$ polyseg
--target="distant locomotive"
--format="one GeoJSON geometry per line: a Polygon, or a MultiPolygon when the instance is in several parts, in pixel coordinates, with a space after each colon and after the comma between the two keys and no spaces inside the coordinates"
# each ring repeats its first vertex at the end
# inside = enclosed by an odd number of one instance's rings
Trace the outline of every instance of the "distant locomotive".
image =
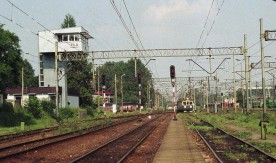
{"type": "Polygon", "coordinates": [[[177,112],[188,112],[195,111],[195,108],[193,100],[192,100],[188,98],[182,98],[178,100],[177,103],[177,112]]]}

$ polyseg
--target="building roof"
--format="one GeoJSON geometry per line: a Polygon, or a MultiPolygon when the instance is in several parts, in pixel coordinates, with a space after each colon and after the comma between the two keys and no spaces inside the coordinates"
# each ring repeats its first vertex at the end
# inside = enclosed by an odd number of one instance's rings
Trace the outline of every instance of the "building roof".
{"type": "Polygon", "coordinates": [[[85,37],[87,39],[89,39],[94,38],[90,35],[89,35],[88,31],[82,27],[80,26],[78,27],[73,27],[60,29],[56,30],[52,30],[51,32],[55,34],[66,34],[75,33],[79,33],[85,37]]]}
{"type": "MultiPolygon", "coordinates": [[[[54,87],[25,87],[24,90],[24,94],[56,94],[56,88],[54,87]]],[[[6,90],[6,94],[15,95],[21,95],[22,93],[22,88],[20,87],[18,88],[7,88],[6,90]]],[[[78,90],[72,89],[68,89],[68,95],[80,95],[80,92],[78,90]]],[[[62,92],[62,87],[59,87],[59,94],[63,93],[62,92]]]]}

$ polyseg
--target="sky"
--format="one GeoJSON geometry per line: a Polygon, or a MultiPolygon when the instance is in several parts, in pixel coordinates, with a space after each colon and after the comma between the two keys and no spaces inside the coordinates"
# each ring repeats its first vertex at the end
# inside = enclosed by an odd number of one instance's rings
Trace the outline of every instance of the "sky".
{"type": "MultiPolygon", "coordinates": [[[[247,34],[248,38],[249,55],[252,62],[257,62],[261,59],[259,38],[260,34],[260,24],[259,19],[263,17],[264,25],[264,30],[271,30],[276,29],[276,23],[275,19],[276,9],[276,3],[272,0],[150,0],[114,0],[115,3],[126,24],[137,41],[138,41],[123,2],[125,2],[140,39],[145,49],[195,48],[198,47],[236,47],[243,46],[244,42],[244,34],[247,34]]],[[[136,48],[111,4],[111,0],[49,0],[45,1],[31,0],[26,1],[18,0],[0,0],[0,13],[1,15],[13,20],[13,23],[0,16],[0,23],[5,24],[4,28],[14,33],[19,36],[22,51],[29,54],[24,54],[23,57],[29,60],[38,75],[38,37],[29,31],[36,32],[46,30],[37,23],[39,23],[48,29],[59,29],[62,22],[66,14],[71,14],[75,18],[77,25],[85,28],[95,38],[89,41],[90,51],[107,50],[132,50],[136,48]],[[20,28],[16,23],[21,25],[24,28],[20,28]],[[12,5],[9,1],[13,3],[17,8],[12,5]],[[27,15],[22,12],[23,10],[27,15]]],[[[209,69],[209,61],[204,57],[197,57],[189,58],[183,57],[181,58],[159,58],[154,61],[150,61],[147,66],[150,68],[155,78],[169,77],[169,65],[175,65],[176,69],[176,77],[199,76],[207,76],[208,74],[203,71],[191,71],[190,73],[186,70],[200,70],[200,68],[186,59],[193,59],[205,69],[209,69]]],[[[218,71],[218,77],[222,81],[233,77],[233,65],[232,60],[226,60],[222,66],[223,69],[218,71]]],[[[265,55],[270,57],[265,60],[271,62],[275,61],[276,44],[273,42],[264,42],[265,47],[265,55]]],[[[212,58],[212,71],[220,64],[225,56],[212,58]]],[[[255,69],[252,73],[252,80],[257,81],[261,81],[261,71],[255,69]]],[[[241,61],[235,61],[235,66],[239,71],[244,65],[243,56],[236,56],[241,61]]],[[[108,60],[96,60],[95,62],[102,64],[108,60]]],[[[266,73],[267,80],[271,80],[271,76],[266,73]]],[[[147,59],[142,61],[146,63],[147,59]]]]}

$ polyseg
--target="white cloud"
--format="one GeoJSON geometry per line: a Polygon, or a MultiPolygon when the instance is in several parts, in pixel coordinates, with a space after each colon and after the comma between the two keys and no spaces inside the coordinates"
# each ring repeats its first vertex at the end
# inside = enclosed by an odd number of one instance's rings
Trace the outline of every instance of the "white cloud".
{"type": "Polygon", "coordinates": [[[151,6],[146,10],[145,15],[146,18],[149,19],[157,20],[158,21],[181,15],[182,16],[188,16],[199,13],[206,12],[210,6],[210,1],[208,0],[192,0],[192,2],[187,0],[168,0],[167,2],[157,5],[155,4],[151,6]]]}

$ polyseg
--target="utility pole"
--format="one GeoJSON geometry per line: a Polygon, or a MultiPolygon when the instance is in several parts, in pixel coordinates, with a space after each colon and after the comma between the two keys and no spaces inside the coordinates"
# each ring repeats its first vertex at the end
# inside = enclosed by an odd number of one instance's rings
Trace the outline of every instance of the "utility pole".
{"type": "Polygon", "coordinates": [[[217,105],[218,97],[218,84],[217,71],[216,72],[216,78],[215,76],[216,80],[216,99],[215,100],[217,105]]]}
{"type": "Polygon", "coordinates": [[[21,104],[22,108],[24,105],[24,65],[22,68],[22,91],[21,104]]]}
{"type": "Polygon", "coordinates": [[[234,86],[234,107],[235,113],[237,113],[236,102],[236,85],[235,72],[236,74],[235,69],[235,57],[233,54],[233,72],[234,86]]]}
{"type": "Polygon", "coordinates": [[[189,93],[190,93],[189,97],[191,100],[193,96],[192,95],[193,92],[192,87],[191,77],[189,77],[189,93]]]}
{"type": "Polygon", "coordinates": [[[135,78],[137,78],[137,58],[135,56],[134,60],[135,64],[135,78]]]}
{"type": "MultiPolygon", "coordinates": [[[[209,113],[208,99],[208,93],[209,95],[208,87],[209,86],[205,85],[206,89],[206,105],[207,113],[209,113]]],[[[209,78],[208,76],[208,80],[209,82],[209,78]]]]}
{"type": "Polygon", "coordinates": [[[114,82],[115,86],[115,99],[116,109],[117,111],[117,78],[115,73],[115,84],[114,82]]]}
{"type": "Polygon", "coordinates": [[[273,74],[273,84],[272,88],[273,92],[273,103],[272,104],[274,109],[275,105],[275,76],[273,74]]]}
{"type": "MultiPolygon", "coordinates": [[[[247,55],[248,51],[247,46],[247,36],[245,33],[244,38],[244,51],[245,67],[245,77],[246,93],[246,112],[248,115],[249,111],[249,94],[248,87],[248,83],[249,81],[251,85],[251,82],[249,78],[249,74],[248,69],[249,63],[248,59],[249,59],[247,55]]],[[[252,98],[251,96],[250,100],[252,98]]]]}
{"type": "Polygon", "coordinates": [[[95,63],[94,65],[94,59],[92,59],[92,87],[95,91],[96,89],[96,84],[95,81],[96,83],[95,78],[95,74],[94,67],[95,63]]]}
{"type": "Polygon", "coordinates": [[[218,81],[217,76],[217,72],[216,70],[215,81],[216,79],[216,85],[215,87],[216,91],[215,102],[215,106],[214,110],[215,108],[215,113],[219,112],[218,111],[217,101],[219,100],[217,100],[218,96],[218,81]]]}
{"type": "Polygon", "coordinates": [[[195,111],[196,109],[196,100],[195,87],[193,87],[193,96],[194,106],[195,111]]]}
{"type": "Polygon", "coordinates": [[[210,73],[210,77],[208,77],[208,82],[207,95],[207,113],[211,112],[209,110],[209,93],[211,92],[210,87],[210,78],[212,77],[211,72],[212,69],[211,64],[211,55],[209,55],[209,63],[210,71],[209,71],[210,73]]]}
{"type": "MultiPolygon", "coordinates": [[[[248,73],[249,77],[249,82],[250,92],[249,90],[250,96],[249,94],[250,98],[250,106],[252,109],[253,105],[252,100],[253,96],[252,91],[252,87],[251,74],[251,69],[248,73]]],[[[249,65],[251,65],[250,62],[250,56],[248,56],[248,68],[249,70],[249,65]]]]}
{"type": "Polygon", "coordinates": [[[59,116],[59,89],[58,85],[59,86],[58,71],[58,43],[56,40],[55,45],[55,70],[56,86],[56,100],[55,98],[56,102],[56,114],[58,118],[59,116]]]}
{"type": "Polygon", "coordinates": [[[163,99],[164,101],[162,94],[161,96],[162,108],[164,108],[164,102],[163,99]]]}
{"type": "Polygon", "coordinates": [[[98,80],[97,78],[98,81],[97,88],[98,86],[97,91],[98,89],[97,99],[98,105],[98,109],[100,109],[100,94],[99,96],[100,92],[100,81],[99,77],[100,73],[99,71],[100,67],[96,68],[98,69],[97,73],[98,71],[98,80]]]}
{"type": "Polygon", "coordinates": [[[203,107],[204,105],[204,101],[205,103],[204,96],[204,82],[205,81],[201,80],[201,96],[202,94],[201,103],[201,108],[205,108],[203,107]]]}
{"type": "Polygon", "coordinates": [[[147,83],[147,108],[150,108],[150,87],[149,82],[151,81],[150,79],[147,83]]]}
{"type": "Polygon", "coordinates": [[[261,123],[261,139],[266,139],[266,126],[265,124],[267,120],[266,119],[266,100],[265,83],[265,74],[264,65],[265,67],[264,62],[264,53],[263,40],[264,36],[263,29],[263,20],[261,17],[260,22],[260,39],[261,55],[261,59],[262,75],[262,85],[263,101],[263,115],[261,123]]]}
{"type": "MultiPolygon", "coordinates": [[[[244,97],[244,86],[242,76],[241,74],[241,86],[242,98],[242,104],[244,109],[244,105],[245,103],[244,100],[245,102],[244,97]]],[[[241,73],[243,72],[242,65],[241,63],[241,73]]],[[[242,110],[243,110],[243,109],[242,108],[242,110]]],[[[247,111],[246,110],[246,112],[247,112],[247,111]]]]}
{"type": "Polygon", "coordinates": [[[148,103],[147,101],[147,107],[150,108],[151,107],[150,94],[150,81],[151,81],[150,79],[147,83],[147,97],[148,101],[147,99],[148,103]]]}
{"type": "Polygon", "coordinates": [[[262,73],[262,85],[263,101],[263,120],[265,119],[266,109],[266,99],[265,84],[265,70],[264,65],[265,67],[264,58],[264,53],[263,40],[264,36],[263,29],[263,20],[261,17],[260,22],[260,39],[261,53],[261,57],[262,73]]]}
{"type": "Polygon", "coordinates": [[[121,111],[123,111],[123,105],[124,107],[123,102],[123,82],[122,77],[126,74],[122,74],[124,75],[121,75],[121,111]]]}

